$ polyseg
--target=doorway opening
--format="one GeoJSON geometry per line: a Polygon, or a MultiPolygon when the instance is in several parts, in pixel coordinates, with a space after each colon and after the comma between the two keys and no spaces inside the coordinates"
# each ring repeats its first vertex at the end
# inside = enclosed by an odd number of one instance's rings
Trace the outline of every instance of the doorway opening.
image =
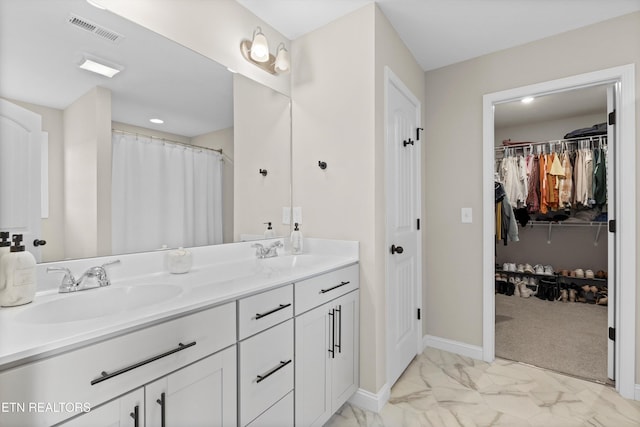
{"type": "Polygon", "coordinates": [[[488,94],[483,96],[483,308],[483,360],[491,362],[495,357],[495,252],[495,217],[494,159],[495,155],[494,112],[496,105],[521,99],[527,96],[540,96],[602,85],[613,85],[615,93],[616,124],[614,134],[616,147],[614,160],[615,206],[609,206],[609,216],[614,210],[615,228],[614,248],[607,248],[615,253],[614,265],[608,269],[609,279],[617,294],[609,306],[613,306],[616,329],[612,331],[613,343],[615,352],[613,356],[615,385],[617,391],[625,398],[635,399],[636,327],[635,323],[636,301],[636,203],[635,94],[635,67],[631,64],[488,94]]]}
{"type": "Polygon", "coordinates": [[[497,357],[521,362],[602,383],[614,384],[614,345],[608,334],[609,327],[614,329],[613,304],[615,297],[615,280],[607,274],[615,259],[614,233],[607,233],[609,206],[614,206],[615,147],[613,111],[614,84],[577,89],[536,97],[532,96],[495,105],[494,119],[496,186],[496,216],[505,218],[497,229],[495,280],[495,352],[497,357]],[[612,113],[611,126],[607,118],[612,113]]]}

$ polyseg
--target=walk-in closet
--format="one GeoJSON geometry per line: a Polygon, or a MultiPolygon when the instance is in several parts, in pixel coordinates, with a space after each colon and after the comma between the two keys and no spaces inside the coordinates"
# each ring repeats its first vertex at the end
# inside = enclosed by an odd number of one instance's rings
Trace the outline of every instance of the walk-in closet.
{"type": "Polygon", "coordinates": [[[495,105],[495,194],[496,198],[495,293],[495,353],[497,357],[518,361],[598,382],[609,383],[613,382],[613,347],[609,334],[612,323],[614,289],[609,270],[614,256],[609,229],[609,215],[613,190],[614,144],[612,128],[615,118],[612,113],[613,91],[606,85],[583,88],[495,105]]]}

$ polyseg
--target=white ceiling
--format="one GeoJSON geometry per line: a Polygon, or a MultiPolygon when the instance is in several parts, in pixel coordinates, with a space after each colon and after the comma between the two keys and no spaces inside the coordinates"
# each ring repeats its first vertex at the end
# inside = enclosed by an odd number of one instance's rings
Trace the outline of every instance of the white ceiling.
{"type": "MultiPolygon", "coordinates": [[[[375,0],[378,5],[424,70],[430,70],[533,41],[629,13],[640,10],[640,0],[375,0]]],[[[290,39],[295,39],[357,9],[374,0],[236,0],[290,39]]]]}
{"type": "Polygon", "coordinates": [[[180,45],[111,13],[94,7],[83,0],[0,0],[0,96],[62,110],[97,85],[112,91],[112,120],[169,133],[190,137],[233,126],[232,74],[225,67],[180,45]],[[125,67],[122,72],[110,79],[81,69],[77,67],[84,53],[125,67]],[[122,40],[115,43],[67,23],[70,13],[122,35],[122,40]],[[156,125],[149,122],[154,116],[165,120],[164,125],[156,125]]]}

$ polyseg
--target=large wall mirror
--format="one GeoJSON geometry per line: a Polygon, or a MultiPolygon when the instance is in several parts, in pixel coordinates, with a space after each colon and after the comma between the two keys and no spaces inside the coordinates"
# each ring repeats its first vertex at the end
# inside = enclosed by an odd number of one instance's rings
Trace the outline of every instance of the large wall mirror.
{"type": "MultiPolygon", "coordinates": [[[[39,231],[4,217],[0,209],[0,230],[26,234],[28,247],[43,262],[154,250],[165,247],[194,246],[227,243],[263,233],[266,222],[272,222],[277,234],[285,235],[290,229],[281,223],[282,209],[291,206],[291,119],[289,98],[230,70],[206,57],[112,13],[93,7],[84,0],[1,0],[0,5],[0,99],[40,117],[42,124],[40,206],[24,213],[38,218],[39,231]],[[111,78],[78,67],[87,59],[120,71],[111,78]],[[33,246],[34,240],[46,240],[45,246],[33,246]]],[[[9,159],[6,141],[12,139],[4,133],[0,137],[0,156],[9,159]]],[[[14,191],[3,174],[0,193],[14,191]]]]}

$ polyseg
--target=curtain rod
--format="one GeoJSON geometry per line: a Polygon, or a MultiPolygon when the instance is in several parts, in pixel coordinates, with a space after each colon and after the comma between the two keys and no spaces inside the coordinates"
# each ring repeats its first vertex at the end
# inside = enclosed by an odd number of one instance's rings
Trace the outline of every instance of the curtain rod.
{"type": "Polygon", "coordinates": [[[163,141],[190,148],[194,148],[208,150],[217,152],[223,155],[223,151],[220,147],[219,149],[205,147],[189,144],[182,142],[161,137],[150,135],[146,135],[141,133],[126,131],[118,129],[112,128],[112,131],[120,133],[138,136],[141,136],[154,139],[158,139],[163,141]]]}
{"type": "Polygon", "coordinates": [[[515,143],[512,145],[495,146],[494,151],[510,149],[525,148],[530,146],[534,146],[552,144],[572,143],[587,142],[603,142],[603,139],[607,139],[607,135],[598,135],[594,136],[584,137],[579,137],[575,138],[554,140],[534,142],[529,142],[515,143]]]}

